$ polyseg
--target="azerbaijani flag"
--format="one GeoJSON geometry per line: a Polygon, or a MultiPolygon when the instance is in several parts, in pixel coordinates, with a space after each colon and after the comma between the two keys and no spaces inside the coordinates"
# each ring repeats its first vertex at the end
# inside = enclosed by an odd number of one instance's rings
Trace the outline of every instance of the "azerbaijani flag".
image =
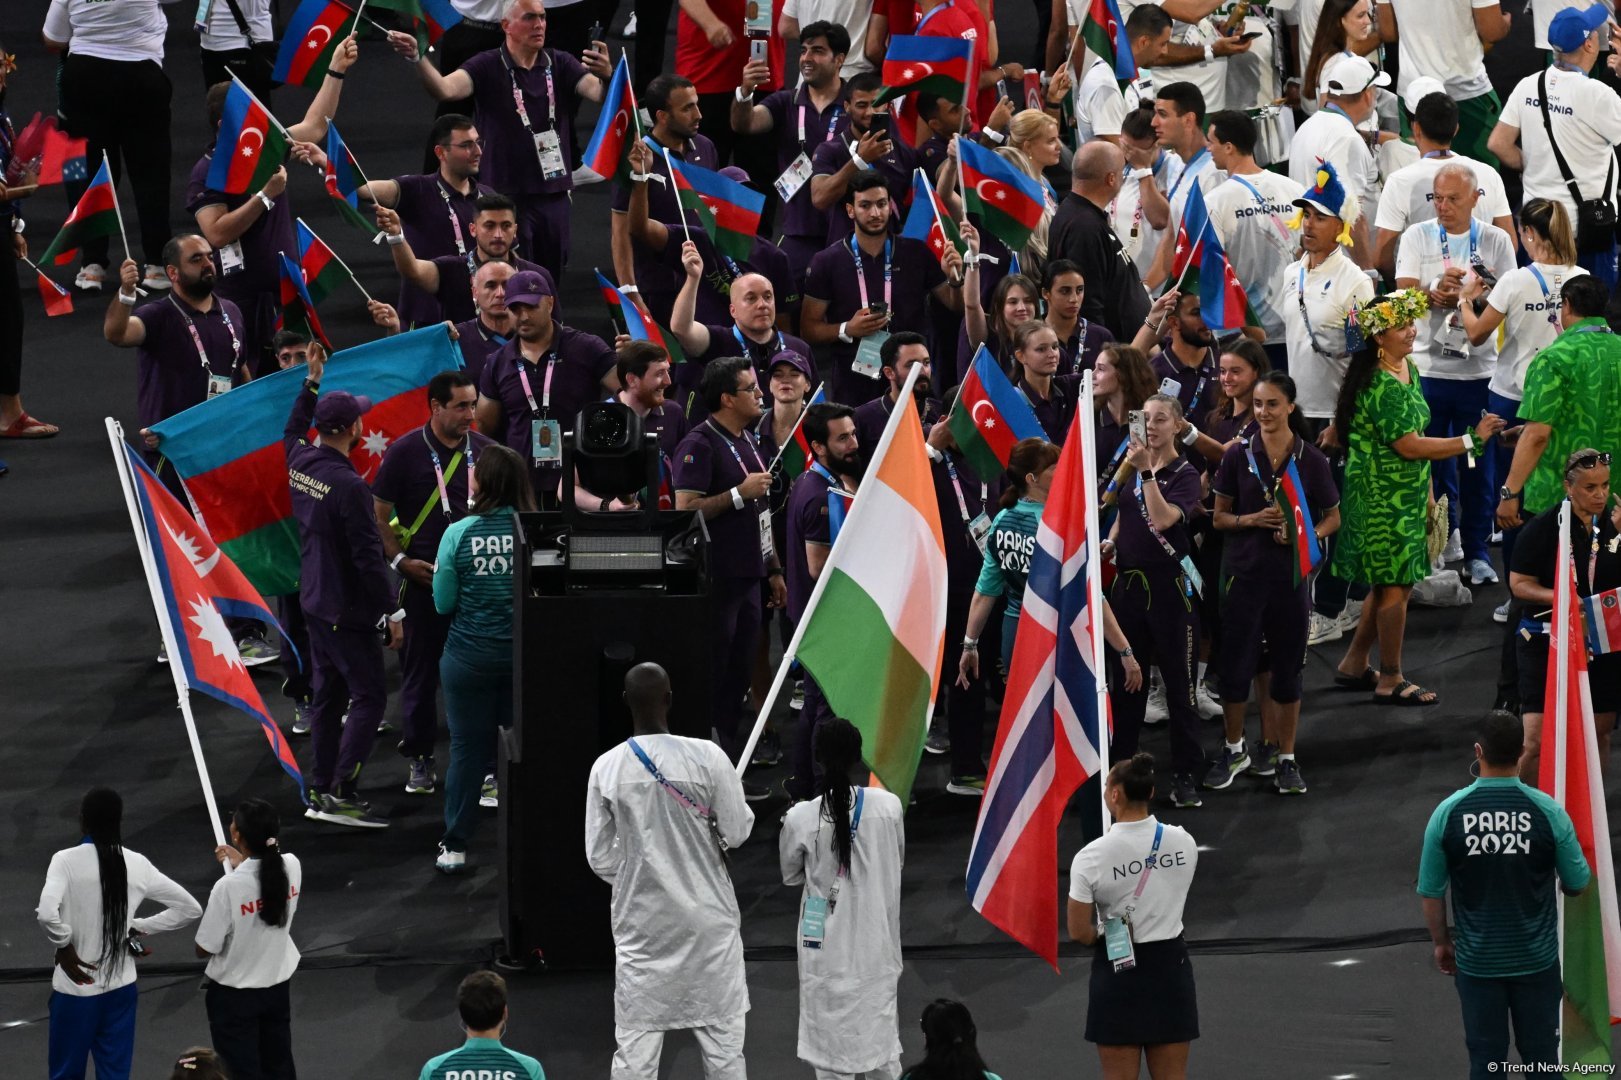
{"type": "Polygon", "coordinates": [[[423,42],[428,46],[436,45],[446,30],[460,22],[463,17],[448,0],[366,0],[371,7],[397,12],[410,23],[411,31],[417,37],[420,51],[426,52],[423,42]]]}
{"type": "Polygon", "coordinates": [[[958,396],[947,423],[956,444],[981,478],[988,481],[1006,470],[1013,447],[1024,438],[1046,438],[1029,402],[1012,384],[985,346],[981,344],[961,385],[958,396]]]}
{"type": "MultiPolygon", "coordinates": [[[[298,591],[299,539],[291,508],[282,433],[306,372],[302,365],[256,379],[153,425],[162,440],[162,451],[178,472],[207,532],[264,596],[284,595],[298,591]]],[[[350,456],[361,476],[370,482],[389,444],[426,422],[430,413],[425,388],[435,373],[462,368],[461,355],[443,323],[381,339],[335,353],[327,362],[322,391],[341,390],[370,398],[375,406],[364,416],[364,434],[350,456]]]]}
{"type": "Polygon", "coordinates": [[[334,123],[329,123],[325,149],[327,160],[325,175],[325,187],[345,221],[369,233],[376,233],[376,225],[360,212],[358,189],[364,182],[361,170],[334,123]]]}
{"type": "Polygon", "coordinates": [[[1208,213],[1201,188],[1196,182],[1191,186],[1179,227],[1171,272],[1179,290],[1185,294],[1192,287],[1197,287],[1200,297],[1202,318],[1208,328],[1218,334],[1262,325],[1226,254],[1208,213]]]}
{"type": "Polygon", "coordinates": [[[640,309],[597,269],[596,275],[600,292],[616,327],[623,326],[625,332],[632,340],[649,341],[665,349],[672,366],[687,362],[684,352],[674,334],[662,328],[653,320],[644,316],[640,309]]]}
{"type": "Polygon", "coordinates": [[[280,316],[276,326],[276,330],[288,329],[303,332],[309,337],[320,341],[323,346],[330,351],[332,346],[322,327],[313,301],[310,296],[300,267],[286,253],[278,253],[280,272],[280,316]]]}
{"type": "Polygon", "coordinates": [[[316,88],[324,78],[338,46],[355,31],[357,19],[355,12],[337,0],[303,0],[285,27],[272,78],[279,83],[316,88]]]}
{"type": "Polygon", "coordinates": [[[838,536],[842,530],[855,496],[841,487],[829,487],[827,495],[830,536],[830,543],[836,542],[838,536]]]}
{"type": "Polygon", "coordinates": [[[51,261],[58,266],[72,262],[85,242],[96,238],[120,235],[116,191],[110,177],[109,167],[105,156],[93,180],[67,218],[58,234],[40,257],[41,262],[51,261]]]}
{"type": "Polygon", "coordinates": [[[765,202],[765,196],[714,171],[673,158],[667,158],[680,205],[696,213],[718,252],[737,260],[746,260],[752,252],[765,202]]]}
{"type": "Polygon", "coordinates": [[[1590,652],[1598,657],[1621,649],[1621,589],[1612,589],[1580,599],[1586,627],[1586,640],[1590,652]]]}
{"type": "Polygon", "coordinates": [[[354,281],[353,276],[327,245],[299,217],[296,221],[298,260],[309,299],[315,304],[322,302],[342,285],[354,281]]]}
{"type": "Polygon", "coordinates": [[[948,211],[922,170],[914,169],[913,193],[905,224],[899,235],[923,241],[937,259],[943,256],[948,242],[961,254],[966,254],[967,247],[948,211]]]}
{"type": "Polygon", "coordinates": [[[622,185],[627,185],[630,168],[628,153],[633,137],[632,132],[638,130],[637,107],[626,58],[622,55],[605,92],[596,127],[583,154],[582,162],[584,166],[605,179],[613,179],[622,185]]]}
{"type": "Polygon", "coordinates": [[[243,194],[261,188],[282,164],[286,157],[291,140],[284,129],[264,105],[233,75],[230,88],[226,96],[206,183],[209,189],[230,194],[243,194]]]}
{"type": "Polygon", "coordinates": [[[956,140],[961,171],[961,188],[967,212],[977,217],[982,227],[1013,250],[1023,249],[1040,222],[1046,206],[1041,185],[1005,158],[969,139],[960,137],[956,140]]]}
{"type": "Polygon", "coordinates": [[[1079,30],[1079,36],[1088,51],[1109,63],[1114,73],[1116,82],[1122,89],[1138,76],[1138,72],[1124,20],[1121,16],[1116,0],[1090,0],[1079,30]]]}
{"type": "Polygon", "coordinates": [[[814,676],[835,715],[846,717],[862,732],[865,761],[885,786],[907,805],[939,685],[946,614],[947,577],[943,536],[924,437],[909,378],[875,451],[875,456],[809,600],[798,634],[797,659],[814,676]]]}
{"type": "Polygon", "coordinates": [[[1608,817],[1595,728],[1595,724],[1570,544],[1570,505],[1567,500],[1560,509],[1560,561],[1548,662],[1537,786],[1568,812],[1593,880],[1578,897],[1559,893],[1561,965],[1564,993],[1560,1034],[1560,1063],[1567,1065],[1613,1065],[1612,1025],[1621,1022],[1621,933],[1608,817]]]}
{"type": "Polygon", "coordinates": [[[883,84],[873,102],[877,106],[915,91],[927,93],[950,100],[967,103],[974,43],[963,39],[946,37],[896,35],[891,37],[881,70],[883,84]]]}
{"type": "MultiPolygon", "coordinates": [[[[802,411],[787,442],[781,448],[773,466],[779,466],[786,481],[790,482],[808,469],[814,457],[803,428],[804,412],[802,411]]],[[[827,402],[825,384],[820,385],[805,404],[805,408],[827,402]]]]}
{"type": "Polygon", "coordinates": [[[1310,512],[1305,490],[1294,456],[1289,455],[1284,473],[1277,480],[1277,495],[1285,521],[1284,530],[1294,556],[1292,563],[1294,583],[1298,585],[1305,580],[1322,560],[1322,550],[1315,532],[1315,524],[1310,512]]]}

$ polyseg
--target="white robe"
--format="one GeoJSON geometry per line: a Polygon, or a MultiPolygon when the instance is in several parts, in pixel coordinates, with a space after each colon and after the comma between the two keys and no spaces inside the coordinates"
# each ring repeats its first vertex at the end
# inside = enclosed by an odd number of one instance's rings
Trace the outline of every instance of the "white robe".
{"type": "MultiPolygon", "coordinates": [[[[852,873],[842,882],[836,907],[826,918],[822,948],[807,949],[795,924],[800,991],[798,1057],[815,1068],[842,1074],[863,1073],[899,1059],[901,1053],[897,1015],[897,982],[903,968],[899,924],[900,881],[904,854],[903,806],[897,796],[881,789],[868,788],[852,851],[852,873]]],[[[838,868],[832,823],[821,818],[822,796],[791,808],[784,819],[778,847],[784,884],[804,884],[804,895],[828,896],[838,868]]]]}
{"type": "MultiPolygon", "coordinates": [[[[656,781],[626,743],[607,751],[594,763],[589,777],[585,829],[586,856],[594,872],[612,886],[611,919],[616,951],[615,1025],[636,1030],[662,1030],[706,1026],[740,1015],[749,1009],[736,892],[708,825],[656,781]]],[[[754,819],[744,799],[740,778],[722,750],[709,741],[664,734],[637,737],[637,742],[670,783],[712,810],[729,847],[738,847],[748,838],[754,819]]]]}

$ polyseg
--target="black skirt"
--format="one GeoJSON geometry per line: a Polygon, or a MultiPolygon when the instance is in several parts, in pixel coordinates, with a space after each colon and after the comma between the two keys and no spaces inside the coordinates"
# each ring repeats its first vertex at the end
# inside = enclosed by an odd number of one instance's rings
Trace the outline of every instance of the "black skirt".
{"type": "Polygon", "coordinates": [[[1136,967],[1115,973],[1100,936],[1096,947],[1090,981],[1085,1040],[1101,1045],[1140,1046],[1189,1042],[1199,1037],[1196,992],[1191,963],[1183,937],[1134,945],[1136,967]]]}

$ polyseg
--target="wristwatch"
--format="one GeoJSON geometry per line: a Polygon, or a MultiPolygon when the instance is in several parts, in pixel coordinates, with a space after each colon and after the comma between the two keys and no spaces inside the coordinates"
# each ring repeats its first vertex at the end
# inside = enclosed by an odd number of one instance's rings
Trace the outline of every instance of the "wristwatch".
{"type": "Polygon", "coordinates": [[[1498,492],[1500,501],[1519,500],[1524,492],[1512,490],[1506,483],[1500,487],[1498,492]]]}
{"type": "Polygon", "coordinates": [[[1155,471],[1150,469],[1140,471],[1141,478],[1145,480],[1151,481],[1155,479],[1155,471]]]}

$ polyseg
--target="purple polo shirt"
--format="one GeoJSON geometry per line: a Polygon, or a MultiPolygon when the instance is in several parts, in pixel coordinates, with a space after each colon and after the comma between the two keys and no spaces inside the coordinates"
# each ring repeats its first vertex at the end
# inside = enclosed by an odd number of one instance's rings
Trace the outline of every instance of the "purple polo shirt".
{"type": "Polygon", "coordinates": [[[1218,414],[1218,407],[1214,405],[1197,424],[1203,433],[1218,442],[1224,444],[1240,436],[1248,438],[1257,434],[1259,430],[1258,425],[1254,419],[1252,410],[1234,416],[1224,411],[1218,414]]]}
{"type": "Polygon", "coordinates": [[[1189,367],[1183,364],[1171,350],[1170,338],[1161,341],[1161,352],[1151,360],[1151,369],[1161,387],[1167,378],[1178,384],[1175,393],[1182,405],[1186,416],[1191,417],[1208,408],[1219,395],[1218,370],[1218,354],[1214,347],[1207,348],[1198,367],[1189,367]]]}
{"type": "MultiPolygon", "coordinates": [[[[778,468],[771,471],[771,484],[767,497],[772,519],[774,540],[779,554],[786,551],[786,511],[792,480],[785,475],[785,469],[778,468]]],[[[768,396],[764,411],[754,430],[762,454],[768,464],[776,457],[780,447],[775,430],[774,407],[768,396]]]]}
{"type": "Polygon", "coordinates": [[[802,616],[816,582],[810,573],[805,548],[807,543],[828,547],[832,544],[828,499],[828,493],[832,485],[819,469],[808,469],[793,480],[786,515],[786,549],[782,554],[786,580],[787,608],[790,619],[797,622],[802,616]]]}
{"type": "Polygon", "coordinates": [[[485,326],[480,318],[476,317],[456,324],[457,342],[463,361],[463,368],[476,385],[480,382],[483,371],[490,357],[511,339],[499,335],[485,326]]]}
{"type": "Polygon", "coordinates": [[[769,379],[768,365],[772,356],[783,350],[795,351],[808,358],[812,356],[809,346],[801,338],[773,329],[765,343],[759,343],[744,335],[729,320],[722,323],[705,323],[710,339],[710,345],[706,352],[672,368],[671,399],[678,402],[689,419],[695,424],[709,415],[698,391],[704,368],[714,359],[747,355],[752,363],[763,391],[768,389],[769,379]]]}
{"type": "MultiPolygon", "coordinates": [[[[870,164],[886,181],[892,204],[890,227],[892,232],[898,232],[910,202],[913,171],[919,164],[915,150],[902,139],[892,139],[892,152],[870,164]]],[[[812,158],[813,176],[829,176],[837,173],[851,160],[849,123],[847,118],[840,122],[832,139],[818,146],[812,158]]],[[[827,244],[834,244],[852,235],[853,225],[841,199],[825,211],[827,244]]]]}
{"type": "MultiPolygon", "coordinates": [[[[667,322],[670,310],[684,277],[679,277],[663,264],[661,257],[636,239],[631,238],[636,282],[650,311],[662,322],[667,322]]],[[[648,215],[650,220],[669,223],[681,223],[684,215],[688,226],[695,236],[703,229],[695,212],[682,210],[663,159],[663,148],[650,132],[644,139],[654,153],[652,173],[664,178],[665,182],[650,181],[647,185],[648,215]]],[[[668,147],[670,157],[718,171],[718,156],[713,142],[699,133],[683,147],[668,147]]],[[[614,213],[628,212],[630,192],[626,187],[614,184],[611,208],[614,213]]]]}
{"type": "MultiPolygon", "coordinates": [[[[849,242],[840,242],[825,249],[812,258],[804,285],[804,296],[826,301],[826,320],[836,325],[848,321],[869,303],[886,299],[883,253],[860,256],[861,277],[866,283],[866,301],[858,285],[855,257],[849,242]]],[[[922,241],[892,236],[890,286],[887,299],[892,316],[888,330],[925,332],[928,326],[925,302],[930,292],[947,279],[938,262],[922,241]]],[[[859,346],[835,340],[824,348],[819,359],[829,381],[832,400],[856,407],[883,394],[888,389],[886,381],[867,377],[850,370],[859,346]]]]}
{"type": "Polygon", "coordinates": [[[1182,510],[1182,519],[1162,535],[1176,553],[1174,559],[1162,547],[1151,531],[1135,492],[1141,476],[1134,476],[1129,484],[1123,485],[1119,495],[1117,546],[1117,564],[1120,569],[1174,569],[1180,566],[1180,558],[1189,554],[1192,546],[1190,523],[1199,512],[1201,488],[1200,474],[1184,459],[1179,459],[1157,473],[1154,481],[1140,481],[1157,483],[1166,501],[1182,510]]]}
{"type": "Polygon", "coordinates": [[[231,376],[235,385],[242,381],[242,363],[245,356],[244,324],[240,310],[233,302],[216,297],[209,312],[200,312],[178,296],[166,297],[143,305],[133,313],[144,324],[145,338],[136,350],[138,382],[137,401],[139,427],[147,427],[206,400],[208,381],[198,349],[185,320],[189,316],[196,329],[212,373],[231,376]]]}
{"type": "MultiPolygon", "coordinates": [[[[1058,375],[1075,376],[1093,368],[1098,354],[1104,346],[1116,340],[1112,332],[1103,324],[1081,318],[1077,321],[1076,332],[1066,341],[1060,341],[1060,360],[1058,375]]],[[[1208,389],[1205,398],[1209,400],[1208,389]]]]}
{"type": "MultiPolygon", "coordinates": [[[[1249,582],[1293,588],[1293,548],[1276,542],[1271,529],[1243,528],[1224,533],[1222,573],[1249,582]]],[[[1215,471],[1211,491],[1232,498],[1235,514],[1257,513],[1268,507],[1267,494],[1274,492],[1274,474],[1267,454],[1258,437],[1253,444],[1254,469],[1244,446],[1229,447],[1215,471]]],[[[1339,494],[1334,484],[1328,458],[1314,446],[1296,436],[1292,453],[1314,522],[1339,503],[1339,494]]]]}
{"type": "MultiPolygon", "coordinates": [[[[666,400],[662,405],[642,417],[643,431],[656,434],[659,457],[660,491],[667,490],[671,501],[668,508],[674,509],[673,461],[676,449],[689,430],[687,418],[680,407],[672,400],[666,400]]],[[[606,400],[620,401],[619,395],[615,395],[606,400]]]]}
{"type": "MultiPolygon", "coordinates": [[[[802,86],[794,90],[782,89],[767,96],[760,104],[773,116],[773,131],[778,141],[778,172],[785,170],[802,152],[810,159],[819,147],[834,138],[846,115],[845,108],[847,92],[842,88],[838,97],[821,112],[811,103],[808,88],[802,86]]],[[[819,247],[826,228],[826,215],[812,206],[808,180],[781,211],[781,230],[783,235],[816,238],[819,247]]]]}
{"type": "Polygon", "coordinates": [[[432,562],[436,557],[440,540],[449,525],[467,515],[472,499],[470,480],[478,455],[494,441],[471,429],[467,444],[449,445],[442,443],[427,424],[396,439],[386,450],[372,485],[374,498],[393,504],[401,526],[410,527],[426,504],[434,505],[406,549],[408,557],[432,562]],[[438,474],[444,474],[446,500],[441,501],[438,474]],[[454,471],[450,472],[452,458],[459,452],[463,454],[454,471]],[[437,456],[438,472],[434,468],[437,456]]]}
{"type": "Polygon", "coordinates": [[[1048,396],[1044,399],[1038,395],[1037,391],[1026,383],[1021,369],[1014,383],[1016,389],[1020,391],[1031,405],[1048,440],[1056,445],[1062,446],[1067,436],[1077,408],[1079,395],[1079,382],[1071,377],[1055,377],[1051,379],[1048,396]]]}
{"type": "Polygon", "coordinates": [[[993,485],[985,485],[961,452],[948,450],[939,460],[931,460],[931,470],[944,541],[948,573],[955,594],[966,600],[983,564],[983,556],[969,534],[968,526],[982,511],[994,518],[995,510],[993,485]]]}
{"type": "MultiPolygon", "coordinates": [[[[265,292],[279,294],[280,272],[278,254],[284,252],[296,261],[298,250],[289,193],[285,192],[276,198],[272,209],[260,215],[237,241],[241,248],[242,266],[227,274],[217,249],[213,259],[217,276],[216,293],[243,305],[265,292]]],[[[205,206],[222,205],[228,214],[256,197],[256,192],[229,194],[208,188],[206,182],[212,159],[211,149],[192,168],[186,188],[185,205],[187,212],[193,215],[205,206]]]]}
{"type": "MultiPolygon", "coordinates": [[[[396,207],[405,237],[414,254],[420,259],[431,260],[444,256],[463,255],[474,247],[469,229],[477,211],[476,200],[479,195],[493,193],[493,189],[474,180],[469,194],[457,193],[436,171],[428,174],[411,174],[393,178],[399,189],[396,207]]],[[[402,281],[397,308],[404,328],[428,325],[440,318],[440,306],[434,298],[411,283],[402,281]]]]}
{"type": "MultiPolygon", "coordinates": [[[[735,437],[712,418],[694,427],[678,445],[675,457],[674,484],[676,491],[708,496],[724,493],[744,480],[748,473],[765,471],[770,461],[749,430],[735,437]]],[[[710,572],[713,577],[752,579],[764,579],[767,565],[761,547],[760,516],[769,511],[766,498],[747,500],[741,510],[729,507],[705,522],[710,538],[710,572]]]]}
{"type": "Polygon", "coordinates": [[[566,52],[544,47],[529,70],[518,66],[504,46],[476,54],[460,67],[473,80],[474,120],[480,132],[483,149],[480,177],[495,189],[507,195],[567,194],[572,188],[571,165],[573,154],[571,125],[567,122],[578,106],[577,84],[589,73],[577,58],[566,52]],[[557,131],[564,169],[561,176],[545,181],[531,132],[557,131]],[[529,121],[526,127],[515,103],[514,85],[520,92],[529,121]]]}
{"type": "MultiPolygon", "coordinates": [[[[703,269],[698,283],[694,317],[698,323],[730,323],[730,288],[733,281],[744,273],[759,273],[772,284],[777,313],[797,314],[800,304],[799,292],[788,256],[768,239],[756,236],[749,257],[739,262],[718,252],[705,231],[693,230],[692,239],[703,261],[703,269]]],[[[665,225],[670,231],[669,240],[658,258],[661,266],[684,281],[685,271],[681,263],[681,247],[685,239],[679,222],[665,225]]]]}
{"type": "Polygon", "coordinates": [[[542,419],[556,420],[565,434],[572,429],[578,412],[588,403],[602,399],[602,379],[616,367],[617,357],[611,348],[598,337],[555,323],[552,350],[536,364],[523,359],[520,340],[515,338],[490,355],[479,382],[480,395],[501,403],[506,429],[501,441],[522,456],[529,464],[536,494],[557,494],[562,473],[560,461],[542,466],[534,465],[533,420],[542,419]],[[520,376],[520,364],[527,376],[534,403],[532,407],[520,376]],[[545,389],[550,370],[550,392],[545,389]]]}
{"type": "Polygon", "coordinates": [[[1094,425],[1095,458],[1099,479],[1099,496],[1101,500],[1106,486],[1123,459],[1122,447],[1127,438],[1129,425],[1124,419],[1118,424],[1107,407],[1102,407],[1097,412],[1094,425]]]}
{"type": "MultiPolygon", "coordinates": [[[[439,286],[435,294],[441,313],[438,317],[456,323],[475,318],[477,313],[471,290],[471,281],[478,263],[475,249],[470,249],[465,256],[448,255],[431,259],[439,272],[439,286]]],[[[562,312],[555,283],[549,271],[539,265],[515,256],[508,260],[516,271],[528,270],[538,272],[550,284],[554,300],[554,319],[561,319],[562,312]]]]}
{"type": "MultiPolygon", "coordinates": [[[[957,338],[957,364],[952,384],[960,384],[966,377],[978,350],[970,345],[965,320],[959,328],[957,338]]],[[[1003,344],[996,333],[987,323],[986,335],[983,343],[991,357],[1005,372],[1016,364],[1012,349],[1003,344]]]]}
{"type": "MultiPolygon", "coordinates": [[[[880,397],[865,403],[855,409],[854,416],[859,452],[863,461],[870,463],[877,446],[895,408],[895,402],[891,401],[890,395],[887,391],[880,397]]],[[[920,408],[920,419],[925,434],[940,420],[942,404],[937,400],[930,397],[920,408]]]]}
{"type": "Polygon", "coordinates": [[[918,162],[932,183],[937,179],[940,167],[947,159],[949,151],[949,140],[932,131],[928,138],[916,148],[918,162]]]}

